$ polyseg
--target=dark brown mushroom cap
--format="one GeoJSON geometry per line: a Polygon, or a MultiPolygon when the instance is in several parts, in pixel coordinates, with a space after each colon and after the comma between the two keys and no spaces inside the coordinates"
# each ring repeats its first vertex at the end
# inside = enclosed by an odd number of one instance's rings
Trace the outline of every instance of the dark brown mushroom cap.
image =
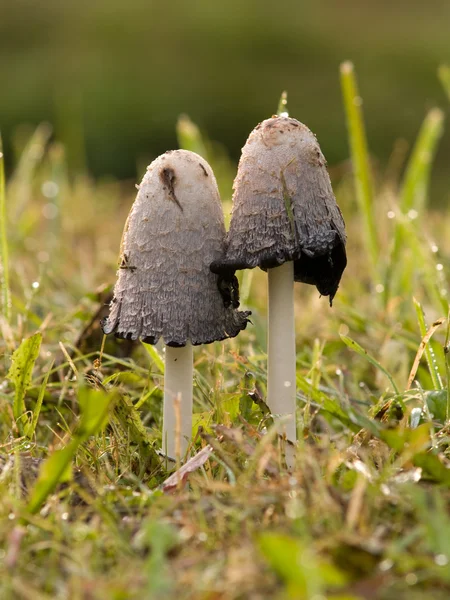
{"type": "Polygon", "coordinates": [[[197,345],[236,336],[247,325],[249,313],[235,310],[239,304],[237,281],[233,273],[218,275],[211,272],[210,263],[224,255],[225,231],[222,208],[214,174],[206,161],[192,152],[178,150],[163,154],[149,166],[127,220],[122,241],[121,260],[109,315],[101,324],[105,334],[114,332],[117,337],[142,340],[153,345],[162,337],[168,346],[184,346],[188,342],[197,345]]]}
{"type": "Polygon", "coordinates": [[[264,269],[276,267],[287,261],[294,261],[294,277],[296,281],[315,285],[320,293],[333,299],[347,262],[345,249],[346,239],[344,220],[335,200],[326,166],[326,162],[315,136],[306,126],[294,119],[286,117],[273,117],[262,122],[251,133],[243,149],[234,186],[232,218],[228,235],[226,256],[210,265],[213,272],[222,273],[239,269],[259,267],[264,269]]]}

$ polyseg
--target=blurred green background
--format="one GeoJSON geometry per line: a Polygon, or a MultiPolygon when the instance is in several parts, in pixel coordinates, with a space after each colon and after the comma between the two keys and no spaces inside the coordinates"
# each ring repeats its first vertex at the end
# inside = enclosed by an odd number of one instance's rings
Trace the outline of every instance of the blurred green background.
{"type": "MultiPolygon", "coordinates": [[[[136,177],[139,166],[168,149],[176,147],[175,124],[180,114],[187,113],[213,139],[221,141],[235,161],[252,127],[275,111],[281,90],[288,89],[290,113],[308,125],[316,133],[330,165],[346,160],[349,155],[339,83],[339,64],[348,58],[355,63],[365,110],[369,142],[376,164],[386,165],[396,140],[405,138],[411,145],[428,108],[437,105],[447,109],[447,102],[436,75],[438,65],[450,60],[450,2],[446,0],[379,0],[375,2],[367,0],[280,0],[274,3],[263,0],[88,0],[0,0],[0,125],[10,163],[24,136],[23,125],[48,121],[55,126],[55,137],[67,144],[69,165],[73,171],[86,167],[94,176],[136,177]]],[[[442,203],[449,199],[448,185],[444,185],[450,152],[450,136],[447,131],[441,143],[435,167],[432,202],[442,203]]]]}

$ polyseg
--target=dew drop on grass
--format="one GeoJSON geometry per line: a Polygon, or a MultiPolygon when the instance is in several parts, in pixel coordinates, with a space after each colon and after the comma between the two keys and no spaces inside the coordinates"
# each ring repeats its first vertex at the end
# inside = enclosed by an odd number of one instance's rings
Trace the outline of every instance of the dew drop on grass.
{"type": "Polygon", "coordinates": [[[289,388],[291,387],[292,383],[289,381],[285,381],[284,383],[284,387],[289,388]]]}
{"type": "Polygon", "coordinates": [[[68,512],[64,512],[63,514],[62,512],[61,518],[62,520],[67,521],[69,517],[69,513],[68,512]]]}
{"type": "Polygon", "coordinates": [[[40,285],[38,281],[34,281],[32,284],[32,288],[34,289],[38,289],[40,285]]]}
{"type": "Polygon", "coordinates": [[[53,181],[47,180],[42,184],[41,189],[42,194],[47,198],[54,198],[58,195],[59,191],[59,187],[57,183],[53,181]]]}
{"type": "Polygon", "coordinates": [[[383,284],[377,284],[375,287],[375,291],[378,293],[383,293],[385,288],[383,284]]]}
{"type": "Polygon", "coordinates": [[[442,271],[444,267],[443,266],[443,265],[439,263],[436,265],[436,269],[439,271],[442,271]]]}
{"type": "Polygon", "coordinates": [[[396,216],[394,211],[388,211],[387,215],[388,219],[394,219],[395,217],[396,216]]]}
{"type": "Polygon", "coordinates": [[[412,209],[408,211],[408,218],[411,220],[415,220],[418,216],[418,212],[414,209],[412,209]]]}
{"type": "Polygon", "coordinates": [[[391,495],[391,491],[387,484],[382,483],[384,484],[381,484],[380,489],[383,494],[383,495],[387,497],[391,495]]]}
{"type": "Polygon", "coordinates": [[[422,414],[422,409],[419,407],[417,407],[412,409],[410,417],[410,425],[411,429],[415,429],[420,423],[420,421],[422,414]]]}
{"type": "Polygon", "coordinates": [[[393,566],[394,562],[390,559],[384,559],[386,560],[381,561],[379,565],[379,570],[384,572],[390,570],[393,566]]]}
{"type": "Polygon", "coordinates": [[[437,554],[434,559],[435,563],[439,566],[445,566],[449,563],[448,558],[445,554],[437,554]]]}
{"type": "Polygon", "coordinates": [[[437,253],[439,249],[437,245],[436,244],[432,244],[431,246],[431,250],[433,253],[437,253]]]}

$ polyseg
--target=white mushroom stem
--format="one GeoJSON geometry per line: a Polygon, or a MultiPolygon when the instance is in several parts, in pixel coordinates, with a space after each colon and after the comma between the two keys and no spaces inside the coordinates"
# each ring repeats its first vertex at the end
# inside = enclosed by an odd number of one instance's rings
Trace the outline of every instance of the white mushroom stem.
{"type": "MultiPolygon", "coordinates": [[[[278,267],[268,270],[268,389],[267,400],[269,408],[276,419],[290,417],[284,425],[282,433],[286,434],[286,439],[293,443],[297,441],[296,424],[296,359],[295,336],[294,303],[294,263],[290,261],[278,267]]],[[[288,468],[292,469],[294,461],[294,448],[286,443],[286,461],[288,468]]]]}
{"type": "Polygon", "coordinates": [[[162,447],[164,452],[168,457],[178,460],[183,457],[191,438],[192,428],[193,386],[193,348],[191,344],[186,344],[186,346],[177,348],[166,346],[165,351],[165,366],[164,389],[162,447]]]}

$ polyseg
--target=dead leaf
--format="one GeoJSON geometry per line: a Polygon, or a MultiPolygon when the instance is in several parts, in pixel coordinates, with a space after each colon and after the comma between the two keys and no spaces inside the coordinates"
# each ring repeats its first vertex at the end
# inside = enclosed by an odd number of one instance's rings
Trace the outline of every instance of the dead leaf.
{"type": "Polygon", "coordinates": [[[188,478],[189,474],[195,471],[205,464],[209,458],[213,450],[212,445],[208,445],[187,461],[184,465],[165,480],[161,486],[162,491],[169,493],[184,486],[188,478]]]}

